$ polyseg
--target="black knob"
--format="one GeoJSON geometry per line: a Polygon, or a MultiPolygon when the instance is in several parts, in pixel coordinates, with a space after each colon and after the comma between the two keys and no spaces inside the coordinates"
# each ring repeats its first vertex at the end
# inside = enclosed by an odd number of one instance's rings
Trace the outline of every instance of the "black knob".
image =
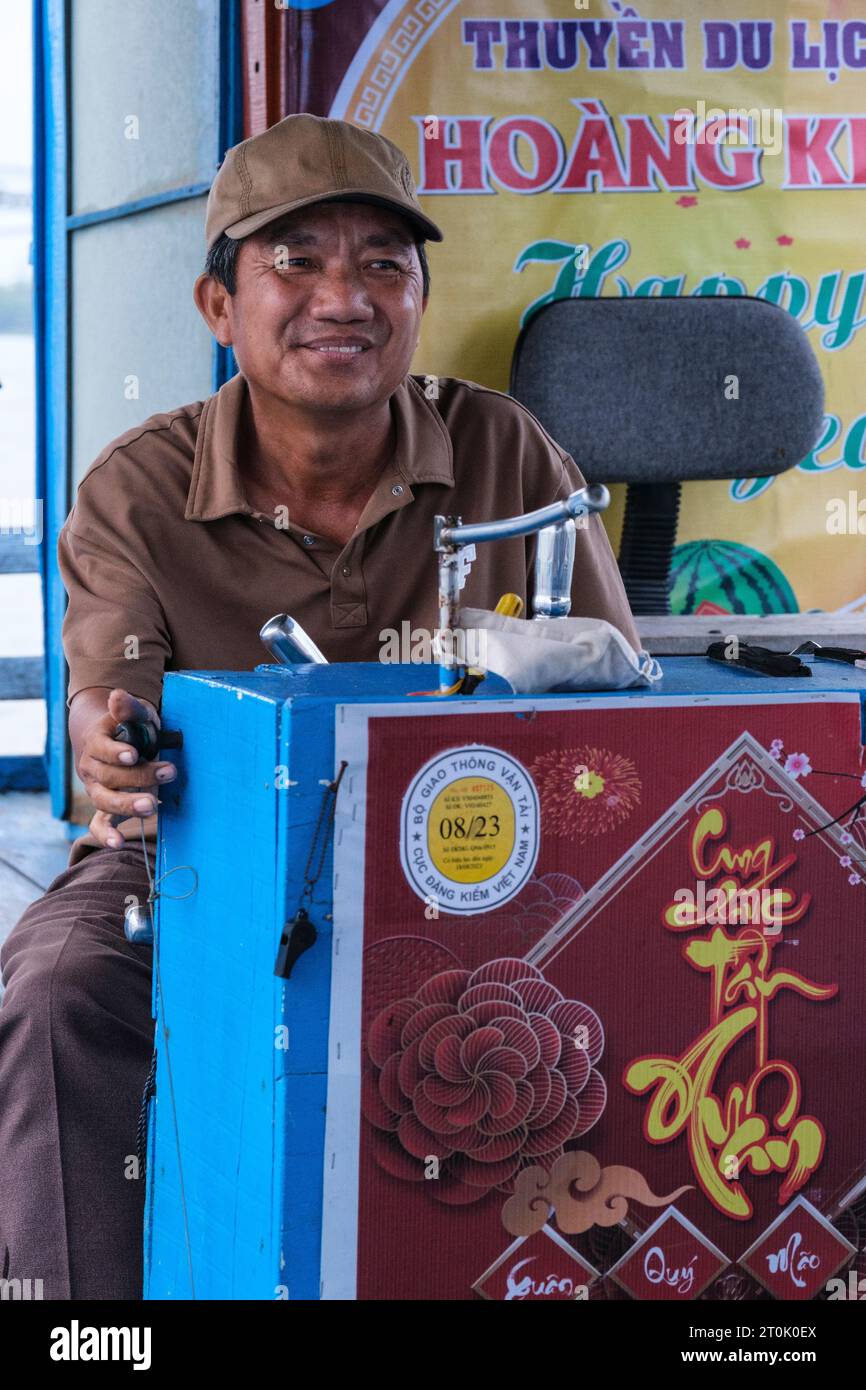
{"type": "Polygon", "coordinates": [[[171,748],[180,748],[184,745],[182,731],[162,729],[157,731],[151,723],[137,720],[131,720],[118,723],[112,736],[115,740],[130,744],[144,760],[150,761],[156,757],[160,749],[171,748]]]}

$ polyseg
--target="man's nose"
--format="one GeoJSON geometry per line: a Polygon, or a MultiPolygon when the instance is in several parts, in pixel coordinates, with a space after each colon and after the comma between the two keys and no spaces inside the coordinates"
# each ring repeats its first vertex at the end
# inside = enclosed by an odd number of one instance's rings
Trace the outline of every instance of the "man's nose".
{"type": "Polygon", "coordinates": [[[311,299],[310,308],[313,317],[320,318],[355,319],[369,319],[375,315],[362,275],[350,267],[330,271],[318,280],[311,299]]]}

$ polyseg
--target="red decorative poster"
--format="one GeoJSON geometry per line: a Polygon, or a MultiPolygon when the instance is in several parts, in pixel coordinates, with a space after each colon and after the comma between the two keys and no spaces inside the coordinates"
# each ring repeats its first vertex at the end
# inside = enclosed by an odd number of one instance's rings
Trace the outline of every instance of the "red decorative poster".
{"type": "Polygon", "coordinates": [[[515,701],[497,709],[344,710],[337,752],[351,768],[350,796],[337,819],[330,1151],[352,1159],[325,1177],[324,1296],[368,1299],[723,1298],[732,1294],[812,1299],[854,1256],[850,1207],[866,1183],[866,1136],[855,1105],[866,1055],[866,953],[866,832],[859,704],[856,699],[791,697],[704,705],[600,697],[580,703],[515,701]]]}

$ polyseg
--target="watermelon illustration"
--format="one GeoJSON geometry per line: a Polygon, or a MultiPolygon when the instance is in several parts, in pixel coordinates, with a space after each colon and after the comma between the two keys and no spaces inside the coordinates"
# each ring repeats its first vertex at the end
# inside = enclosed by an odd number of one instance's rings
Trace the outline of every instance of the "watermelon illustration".
{"type": "Polygon", "coordinates": [[[701,540],[676,546],[671,565],[671,613],[677,614],[713,615],[718,614],[738,614],[751,615],[798,612],[799,608],[793,589],[781,569],[763,553],[745,545],[728,540],[701,540]]]}

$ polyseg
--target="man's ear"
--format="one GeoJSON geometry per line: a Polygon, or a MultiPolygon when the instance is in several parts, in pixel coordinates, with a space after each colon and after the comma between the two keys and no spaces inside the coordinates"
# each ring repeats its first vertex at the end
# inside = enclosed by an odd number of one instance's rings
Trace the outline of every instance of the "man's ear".
{"type": "Polygon", "coordinates": [[[211,275],[203,273],[196,280],[193,292],[194,302],[213,335],[223,347],[231,346],[233,342],[231,316],[231,297],[225,287],[211,275]]]}

